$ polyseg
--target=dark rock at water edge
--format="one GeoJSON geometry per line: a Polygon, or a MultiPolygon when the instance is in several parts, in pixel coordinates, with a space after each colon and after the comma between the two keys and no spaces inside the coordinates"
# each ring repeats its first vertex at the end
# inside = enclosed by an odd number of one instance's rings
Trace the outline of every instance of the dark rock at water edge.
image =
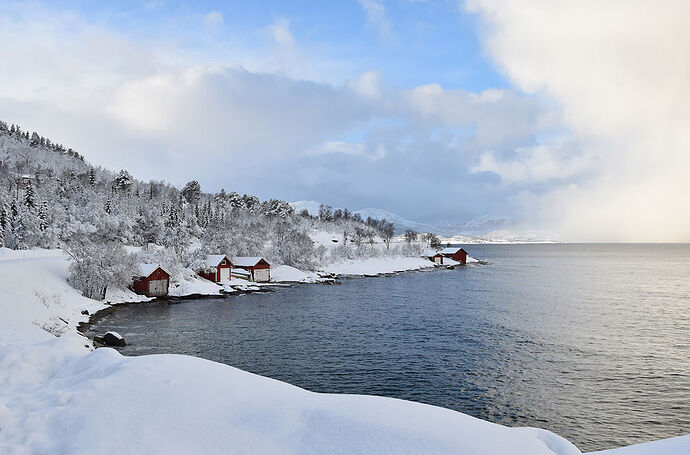
{"type": "Polygon", "coordinates": [[[94,337],[94,342],[96,345],[109,346],[122,347],[126,346],[126,342],[125,342],[124,338],[115,333],[111,332],[107,332],[106,334],[101,337],[98,336],[94,337]]]}

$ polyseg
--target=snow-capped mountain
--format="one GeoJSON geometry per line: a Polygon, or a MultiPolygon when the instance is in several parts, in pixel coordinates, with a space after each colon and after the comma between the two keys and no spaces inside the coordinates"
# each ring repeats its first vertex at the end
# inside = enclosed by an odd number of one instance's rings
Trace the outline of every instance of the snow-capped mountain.
{"type": "MultiPolygon", "coordinates": [[[[358,214],[364,219],[371,217],[393,223],[396,234],[400,234],[410,229],[420,232],[428,232],[438,234],[444,242],[455,243],[481,243],[488,242],[492,243],[537,242],[549,241],[549,236],[543,233],[537,234],[533,233],[523,234],[510,230],[515,228],[516,220],[509,218],[484,216],[476,218],[466,223],[451,225],[439,226],[407,219],[387,210],[378,208],[365,208],[352,212],[358,214]]],[[[313,216],[317,216],[321,203],[316,201],[304,200],[289,203],[298,212],[306,209],[313,216]]]]}
{"type": "MultiPolygon", "coordinates": [[[[419,232],[435,232],[440,231],[438,227],[427,224],[414,221],[404,218],[396,214],[386,210],[377,208],[366,208],[351,212],[359,214],[365,220],[369,217],[381,220],[385,220],[393,224],[395,229],[396,234],[402,233],[408,229],[412,229],[419,232]]],[[[301,200],[303,201],[290,202],[290,204],[298,213],[305,209],[313,216],[318,216],[319,208],[322,203],[315,201],[301,200]]]]}

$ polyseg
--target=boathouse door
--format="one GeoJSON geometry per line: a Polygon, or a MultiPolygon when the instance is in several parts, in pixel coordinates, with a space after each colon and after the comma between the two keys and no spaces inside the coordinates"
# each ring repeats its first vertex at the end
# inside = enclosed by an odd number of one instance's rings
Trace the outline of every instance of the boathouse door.
{"type": "Polygon", "coordinates": [[[167,280],[163,279],[164,280],[151,280],[149,283],[149,292],[151,296],[161,296],[166,295],[167,291],[167,280]]]}

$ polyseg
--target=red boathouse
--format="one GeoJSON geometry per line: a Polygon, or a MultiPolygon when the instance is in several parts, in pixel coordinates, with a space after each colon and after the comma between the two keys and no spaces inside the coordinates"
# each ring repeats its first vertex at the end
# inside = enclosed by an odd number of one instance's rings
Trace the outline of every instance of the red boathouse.
{"type": "Polygon", "coordinates": [[[138,294],[142,294],[151,297],[168,295],[170,274],[156,264],[139,264],[138,269],[138,274],[133,276],[133,290],[138,294]]]}
{"type": "Polygon", "coordinates": [[[231,262],[236,269],[242,269],[249,273],[250,280],[256,282],[266,282],[270,281],[270,264],[261,257],[234,257],[231,262]]]}
{"type": "Polygon", "coordinates": [[[467,260],[467,252],[462,248],[452,247],[448,247],[440,251],[440,254],[444,256],[462,264],[466,264],[467,260]]]}
{"type": "Polygon", "coordinates": [[[232,263],[228,257],[224,255],[208,255],[205,259],[203,268],[197,271],[198,274],[204,278],[217,283],[223,281],[229,281],[231,278],[232,263]]]}

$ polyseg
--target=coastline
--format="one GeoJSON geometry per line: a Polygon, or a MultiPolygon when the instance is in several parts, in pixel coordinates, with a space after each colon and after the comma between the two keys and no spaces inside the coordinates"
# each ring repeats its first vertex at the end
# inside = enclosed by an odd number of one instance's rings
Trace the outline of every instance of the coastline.
{"type": "MultiPolygon", "coordinates": [[[[132,305],[140,305],[155,302],[168,302],[172,304],[186,300],[209,299],[225,299],[234,296],[239,296],[244,294],[273,292],[273,288],[303,285],[339,285],[341,279],[365,279],[394,276],[398,274],[420,272],[430,272],[447,267],[431,263],[431,266],[419,268],[389,272],[382,272],[374,275],[364,274],[356,274],[338,275],[330,274],[321,281],[287,281],[263,283],[255,289],[242,289],[234,288],[229,292],[222,290],[217,294],[194,293],[178,296],[172,296],[156,297],[145,300],[108,303],[106,307],[100,309],[93,313],[88,314],[88,320],[79,322],[75,330],[90,339],[93,344],[93,339],[88,337],[87,333],[92,325],[96,323],[105,316],[114,312],[120,307],[132,305]]],[[[478,261],[478,264],[487,264],[483,261],[478,261]]],[[[256,283],[251,283],[250,286],[256,283]]]]}
{"type": "MultiPolygon", "coordinates": [[[[549,431],[533,428],[508,428],[444,408],[382,397],[314,393],[270,378],[258,376],[226,365],[184,355],[160,354],[137,357],[125,357],[113,349],[88,346],[78,326],[85,331],[93,321],[135,301],[109,305],[87,299],[66,284],[67,260],[56,251],[27,251],[7,254],[0,261],[0,271],[6,279],[0,282],[0,290],[7,298],[0,302],[0,310],[10,316],[0,323],[0,448],[13,452],[80,453],[84,447],[98,447],[98,453],[135,451],[125,441],[136,440],[138,451],[175,453],[184,452],[227,453],[233,446],[237,452],[276,453],[322,453],[338,447],[342,453],[442,453],[534,455],[576,455],[582,453],[567,440],[549,431]],[[38,289],[26,278],[26,270],[39,271],[43,278],[38,289]],[[127,419],[133,409],[141,419],[127,419]],[[90,311],[88,316],[81,313],[84,308],[90,311]]],[[[690,446],[690,435],[616,450],[619,455],[655,455],[679,453],[690,446]]],[[[432,264],[423,270],[437,270],[432,264]]]]}

